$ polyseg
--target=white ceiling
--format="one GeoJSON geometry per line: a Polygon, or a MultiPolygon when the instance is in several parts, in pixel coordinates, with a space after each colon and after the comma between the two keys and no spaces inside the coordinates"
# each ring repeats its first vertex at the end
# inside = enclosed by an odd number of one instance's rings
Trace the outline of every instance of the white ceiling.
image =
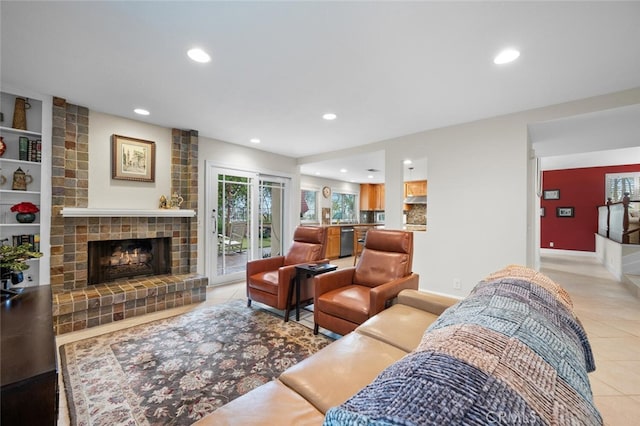
{"type": "Polygon", "coordinates": [[[200,135],[297,158],[348,148],[434,128],[632,88],[640,86],[640,2],[397,2],[110,2],[24,2],[1,1],[1,74],[3,83],[61,97],[90,109],[164,126],[198,130],[200,135]],[[502,67],[492,64],[493,56],[504,47],[517,47],[522,53],[518,61],[502,67]],[[212,62],[203,65],[190,62],[185,51],[195,45],[211,53],[212,62]],[[139,117],[131,111],[138,106],[152,111],[149,117],[139,117]],[[334,122],[322,121],[321,114],[331,111],[339,116],[334,122]],[[250,138],[261,138],[259,146],[249,143],[250,138]]]}

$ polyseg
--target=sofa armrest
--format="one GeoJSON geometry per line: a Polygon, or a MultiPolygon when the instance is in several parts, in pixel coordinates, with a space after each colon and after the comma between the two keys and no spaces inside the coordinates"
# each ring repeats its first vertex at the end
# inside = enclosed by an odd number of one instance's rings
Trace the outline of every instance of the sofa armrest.
{"type": "Polygon", "coordinates": [[[429,312],[436,315],[440,315],[448,308],[456,303],[460,300],[455,298],[444,296],[429,292],[414,290],[404,290],[399,293],[397,302],[409,306],[429,312]]]}
{"type": "Polygon", "coordinates": [[[370,317],[384,310],[388,301],[394,298],[402,291],[406,289],[413,289],[417,290],[419,286],[419,275],[414,273],[413,274],[377,286],[371,289],[370,294],[370,298],[369,317],[370,317]]]}

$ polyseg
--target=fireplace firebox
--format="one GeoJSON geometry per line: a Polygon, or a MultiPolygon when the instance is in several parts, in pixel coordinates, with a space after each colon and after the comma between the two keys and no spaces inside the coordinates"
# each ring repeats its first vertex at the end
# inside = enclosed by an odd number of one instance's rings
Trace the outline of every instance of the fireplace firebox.
{"type": "Polygon", "coordinates": [[[130,278],[165,274],[170,273],[171,238],[167,237],[153,238],[112,240],[88,241],[88,284],[93,285],[109,282],[121,278],[130,278]]]}

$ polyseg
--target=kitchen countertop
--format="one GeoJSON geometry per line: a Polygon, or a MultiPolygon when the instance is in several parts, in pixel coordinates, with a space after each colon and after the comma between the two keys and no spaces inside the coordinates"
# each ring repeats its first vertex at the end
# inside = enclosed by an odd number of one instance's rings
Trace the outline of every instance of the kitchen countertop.
{"type": "Polygon", "coordinates": [[[329,224],[312,224],[308,223],[310,224],[303,224],[302,226],[306,225],[310,226],[337,227],[344,227],[363,226],[368,226],[373,227],[380,226],[384,226],[384,223],[351,223],[329,224]]]}

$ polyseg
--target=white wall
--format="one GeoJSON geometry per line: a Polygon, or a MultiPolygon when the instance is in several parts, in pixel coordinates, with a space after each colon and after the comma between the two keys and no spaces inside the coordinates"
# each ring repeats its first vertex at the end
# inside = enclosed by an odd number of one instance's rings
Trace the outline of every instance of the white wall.
{"type": "Polygon", "coordinates": [[[160,195],[170,196],[171,172],[171,129],[98,112],[90,111],[89,116],[89,176],[88,203],[90,208],[114,208],[153,209],[158,208],[160,195]],[[156,145],[156,165],[155,182],[150,183],[133,181],[115,180],[111,178],[111,166],[112,138],[113,134],[154,141],[156,145]]]}
{"type": "Polygon", "coordinates": [[[525,264],[526,230],[526,189],[527,175],[526,158],[527,152],[526,129],[507,119],[493,119],[421,133],[386,141],[397,149],[387,149],[387,168],[394,172],[387,174],[387,228],[401,228],[402,174],[398,169],[405,157],[426,157],[428,165],[428,183],[427,232],[414,232],[414,271],[420,275],[420,288],[458,296],[466,295],[479,280],[493,271],[511,263],[525,264]],[[461,289],[453,289],[453,279],[461,281],[461,289]]]}

